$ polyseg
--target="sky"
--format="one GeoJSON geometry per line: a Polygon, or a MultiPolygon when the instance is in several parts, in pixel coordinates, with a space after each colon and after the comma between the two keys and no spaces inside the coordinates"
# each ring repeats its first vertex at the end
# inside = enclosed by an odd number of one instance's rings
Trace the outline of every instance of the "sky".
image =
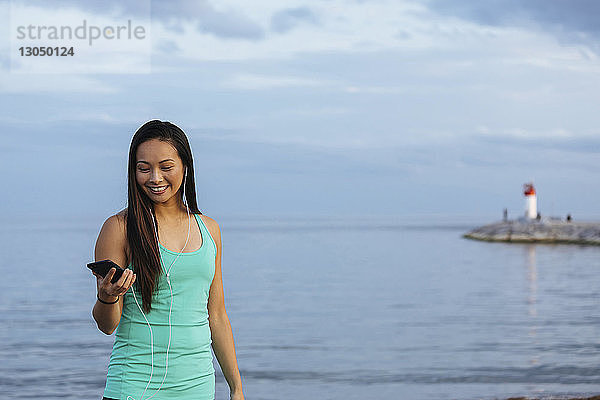
{"type": "MultiPolygon", "coordinates": [[[[565,216],[570,212],[574,219],[600,219],[600,112],[600,26],[595,18],[600,13],[600,2],[589,0],[424,0],[218,1],[173,0],[168,2],[118,1],[29,1],[29,15],[91,15],[116,20],[121,14],[148,19],[151,29],[150,72],[98,73],[16,73],[11,68],[10,1],[0,3],[0,125],[3,134],[0,149],[5,181],[0,217],[49,214],[57,216],[111,215],[126,206],[126,166],[130,140],[137,128],[150,119],[169,120],[183,129],[189,137],[194,157],[199,209],[208,216],[350,216],[375,215],[418,216],[446,215],[500,218],[505,207],[512,218],[524,213],[523,183],[533,181],[538,193],[538,208],[543,215],[565,216]]],[[[104,60],[118,70],[122,61],[117,57],[104,60]]]]}

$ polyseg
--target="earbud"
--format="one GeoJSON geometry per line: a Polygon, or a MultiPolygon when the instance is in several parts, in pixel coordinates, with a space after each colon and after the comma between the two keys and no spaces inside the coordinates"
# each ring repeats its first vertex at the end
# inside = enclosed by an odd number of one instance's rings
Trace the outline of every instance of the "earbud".
{"type": "Polygon", "coordinates": [[[182,185],[182,197],[184,204],[188,205],[187,204],[187,200],[185,194],[185,183],[187,175],[187,166],[184,171],[184,177],[182,185]]]}

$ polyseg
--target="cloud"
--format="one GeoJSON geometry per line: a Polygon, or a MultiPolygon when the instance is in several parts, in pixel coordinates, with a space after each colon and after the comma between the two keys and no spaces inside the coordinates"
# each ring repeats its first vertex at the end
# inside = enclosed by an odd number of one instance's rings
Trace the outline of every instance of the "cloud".
{"type": "Polygon", "coordinates": [[[258,40],[264,38],[264,29],[248,18],[236,12],[220,12],[208,6],[197,16],[199,20],[197,27],[201,32],[211,33],[219,37],[229,39],[236,38],[258,40]]]}
{"type": "Polygon", "coordinates": [[[493,131],[486,127],[480,127],[474,137],[476,141],[493,145],[505,146],[522,149],[526,151],[555,150],[574,153],[600,154],[600,137],[597,132],[577,133],[563,129],[541,130],[537,131],[519,128],[493,131]]]}
{"type": "Polygon", "coordinates": [[[174,54],[179,53],[180,49],[176,42],[172,40],[160,40],[157,42],[156,49],[164,53],[169,54],[174,54]]]}
{"type": "Polygon", "coordinates": [[[551,32],[565,41],[583,43],[599,50],[600,28],[597,17],[600,13],[600,2],[593,0],[571,0],[567,1],[555,0],[455,0],[451,1],[439,0],[428,0],[427,3],[431,10],[441,14],[454,16],[484,25],[495,26],[535,26],[539,29],[551,32]]]}
{"type": "Polygon", "coordinates": [[[343,92],[350,93],[354,93],[383,94],[395,94],[407,92],[406,87],[388,86],[347,86],[343,88],[343,92]]]}
{"type": "Polygon", "coordinates": [[[276,32],[280,33],[284,33],[303,23],[307,23],[315,25],[318,23],[316,15],[307,7],[299,7],[295,8],[288,8],[274,13],[271,19],[271,29],[276,32]]]}
{"type": "Polygon", "coordinates": [[[223,83],[225,87],[247,90],[257,90],[288,87],[322,86],[327,84],[327,82],[308,78],[289,76],[275,76],[267,75],[245,74],[238,74],[223,83]]]}
{"type": "Polygon", "coordinates": [[[0,69],[4,70],[8,70],[10,67],[10,60],[9,56],[2,54],[0,54],[0,69]]]}
{"type": "MultiPolygon", "coordinates": [[[[238,11],[232,10],[219,10],[206,0],[181,0],[159,1],[119,0],[101,1],[97,0],[82,2],[78,0],[56,0],[52,2],[52,8],[72,7],[97,14],[136,16],[145,17],[149,16],[154,20],[162,21],[169,30],[182,33],[181,24],[185,21],[191,21],[196,23],[196,27],[200,32],[209,33],[221,38],[234,39],[258,40],[264,38],[264,29],[258,24],[238,11]]],[[[31,6],[36,5],[42,7],[48,7],[48,2],[39,0],[32,0],[27,3],[31,6]]]]}
{"type": "Polygon", "coordinates": [[[95,79],[82,75],[54,74],[50,80],[47,75],[41,74],[17,73],[2,73],[0,76],[0,93],[5,94],[27,93],[35,95],[39,95],[43,93],[73,93],[106,94],[115,94],[121,92],[121,89],[114,85],[109,84],[105,81],[99,79],[95,79]]]}

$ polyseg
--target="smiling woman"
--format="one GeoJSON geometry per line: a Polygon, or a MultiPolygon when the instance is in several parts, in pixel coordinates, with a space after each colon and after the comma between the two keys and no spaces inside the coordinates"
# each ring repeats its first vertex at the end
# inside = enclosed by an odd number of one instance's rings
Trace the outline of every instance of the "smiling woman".
{"type": "Polygon", "coordinates": [[[181,182],[182,178],[181,176],[184,169],[181,161],[177,155],[175,149],[171,146],[165,146],[165,143],[157,139],[153,139],[141,144],[138,149],[138,160],[136,164],[136,179],[140,186],[146,188],[147,195],[152,198],[152,195],[160,195],[167,194],[167,189],[172,188],[174,181],[181,182]],[[154,161],[157,155],[164,153],[174,153],[171,158],[167,158],[160,161],[154,161]]]}
{"type": "Polygon", "coordinates": [[[218,223],[197,210],[192,153],[186,136],[182,130],[170,122],[154,120],[146,123],[137,130],[131,142],[128,166],[128,208],[106,219],[96,243],[95,260],[109,259],[126,269],[121,278],[112,284],[113,269],[104,277],[97,275],[98,300],[93,309],[93,315],[101,332],[110,334],[116,330],[116,336],[110,360],[104,393],[105,399],[140,400],[153,397],[160,391],[160,399],[215,399],[215,380],[211,345],[229,385],[232,399],[243,400],[240,375],[237,363],[231,326],[225,310],[221,268],[221,239],[218,223]]]}

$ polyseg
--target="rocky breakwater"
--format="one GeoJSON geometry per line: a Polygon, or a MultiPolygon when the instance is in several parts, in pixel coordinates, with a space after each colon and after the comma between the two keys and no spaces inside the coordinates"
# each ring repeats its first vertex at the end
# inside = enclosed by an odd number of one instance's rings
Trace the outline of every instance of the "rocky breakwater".
{"type": "Polygon", "coordinates": [[[477,240],[501,242],[540,243],[564,243],[581,244],[600,245],[600,222],[579,222],[556,220],[543,220],[520,219],[518,220],[508,220],[490,224],[475,229],[463,235],[463,237],[477,240]]]}

